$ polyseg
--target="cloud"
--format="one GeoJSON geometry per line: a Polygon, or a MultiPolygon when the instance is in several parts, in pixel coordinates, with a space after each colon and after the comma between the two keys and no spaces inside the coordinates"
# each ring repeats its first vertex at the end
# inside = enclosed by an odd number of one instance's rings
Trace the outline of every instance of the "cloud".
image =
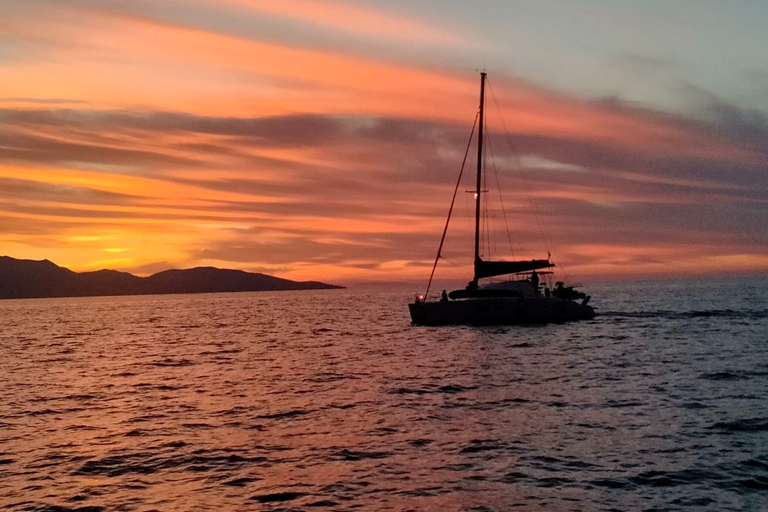
{"type": "MultiPolygon", "coordinates": [[[[161,111],[139,112],[42,109],[32,110],[3,109],[0,121],[11,134],[3,157],[9,162],[24,161],[30,165],[81,162],[133,166],[135,174],[152,177],[155,191],[162,182],[186,187],[200,199],[214,190],[225,194],[217,199],[182,212],[157,214],[157,218],[186,215],[202,219],[214,214],[236,214],[231,218],[246,222],[258,216],[262,223],[274,218],[311,217],[334,219],[383,215],[382,201],[390,201],[390,212],[412,215],[440,215],[443,209],[433,202],[440,192],[449,189],[457,164],[453,151],[465,143],[466,128],[451,122],[398,118],[307,114],[254,118],[214,117],[161,111]],[[54,132],[61,138],[74,134],[81,142],[53,141],[54,132]],[[272,155],[277,147],[286,151],[282,156],[260,156],[260,148],[272,155]]],[[[558,209],[557,204],[579,205],[584,203],[630,205],[694,204],[717,200],[760,203],[767,184],[759,152],[752,161],[741,155],[701,155],[698,146],[661,154],[652,139],[645,147],[632,144],[628,147],[599,139],[588,141],[567,137],[515,134],[514,149],[495,142],[494,153],[499,160],[514,164],[513,149],[529,156],[518,161],[523,167],[515,171],[503,170],[500,178],[505,185],[522,173],[533,193],[567,220],[568,212],[558,209]],[[578,176],[563,178],[562,169],[580,169],[578,176]]],[[[704,126],[685,120],[639,113],[660,125],[658,132],[685,130],[683,141],[710,138],[704,126]]],[[[636,109],[621,110],[621,105],[610,105],[613,115],[638,116],[636,109]]],[[[161,194],[168,210],[174,208],[170,197],[161,194]]],[[[729,138],[721,138],[718,143],[727,147],[729,138]]],[[[98,216],[93,212],[81,212],[77,215],[98,216]]]]}
{"type": "Polygon", "coordinates": [[[3,159],[8,162],[17,161],[44,163],[82,162],[91,163],[149,166],[167,164],[190,166],[198,165],[195,160],[182,158],[163,153],[144,150],[124,148],[105,145],[64,141],[45,136],[40,136],[6,131],[3,135],[4,142],[3,159]]]}
{"type": "Polygon", "coordinates": [[[347,137],[364,138],[387,142],[406,142],[414,140],[428,140],[436,134],[442,136],[448,127],[424,120],[396,118],[325,114],[295,114],[259,117],[224,117],[204,116],[175,112],[151,111],[120,111],[53,109],[0,109],[0,124],[12,126],[66,127],[70,130],[85,129],[90,131],[107,130],[111,133],[129,133],[134,130],[163,133],[168,132],[199,133],[203,134],[238,137],[247,140],[249,144],[262,144],[269,147],[296,147],[342,141],[347,137]]]}
{"type": "Polygon", "coordinates": [[[698,89],[698,93],[706,99],[705,114],[709,114],[713,119],[713,123],[720,133],[732,140],[742,143],[748,148],[768,154],[768,115],[761,111],[754,109],[746,109],[725,100],[711,93],[698,89]]]}
{"type": "Polygon", "coordinates": [[[423,21],[396,15],[352,4],[334,1],[300,0],[285,0],[278,3],[266,1],[248,0],[225,0],[221,2],[214,2],[217,7],[223,4],[242,8],[238,13],[247,12],[268,15],[272,18],[290,20],[328,29],[334,32],[344,32],[356,35],[366,39],[377,38],[393,41],[403,41],[433,44],[456,44],[462,41],[456,33],[423,21]]]}
{"type": "MultiPolygon", "coordinates": [[[[314,38],[275,40],[241,28],[227,32],[224,21],[245,12],[249,19],[280,19],[283,25],[319,26],[329,33],[343,26],[348,37],[391,42],[402,27],[419,26],[429,44],[460,45],[438,29],[376,11],[334,3],[318,13],[319,3],[307,0],[278,4],[232,0],[223,11],[214,2],[194,2],[195,10],[143,1],[129,4],[94,2],[52,3],[50,16],[37,21],[27,7],[15,6],[21,22],[2,26],[6,37],[34,46],[34,54],[3,65],[8,77],[0,87],[0,183],[6,193],[0,206],[0,226],[17,225],[0,243],[33,245],[35,235],[68,246],[60,250],[74,267],[88,260],[87,252],[120,249],[124,268],[151,270],[154,260],[191,266],[201,263],[273,269],[300,277],[320,271],[367,278],[420,275],[433,256],[477,104],[477,80],[433,65],[418,67],[406,59],[386,59],[365,45],[355,48],[314,38]],[[352,15],[379,30],[362,32],[346,22],[352,15]],[[208,11],[217,14],[207,21],[198,17],[208,11]]],[[[488,99],[490,132],[509,132],[512,145],[495,136],[487,147],[498,163],[485,169],[489,187],[499,176],[516,246],[541,246],[540,224],[562,245],[565,263],[592,271],[602,262],[614,266],[653,265],[679,257],[704,266],[683,248],[716,247],[746,255],[764,252],[768,184],[765,116],[698,91],[705,118],[667,114],[610,98],[599,101],[580,100],[511,78],[494,76],[488,99]]],[[[463,184],[454,222],[454,248],[444,254],[453,261],[464,261],[470,253],[471,201],[463,184]]],[[[632,66],[665,68],[665,63],[635,59],[632,66]]]]}
{"type": "Polygon", "coordinates": [[[69,203],[89,205],[112,205],[126,203],[136,199],[136,196],[82,187],[75,187],[17,179],[0,178],[0,187],[3,191],[3,198],[6,202],[33,198],[37,201],[57,203],[69,203]]]}

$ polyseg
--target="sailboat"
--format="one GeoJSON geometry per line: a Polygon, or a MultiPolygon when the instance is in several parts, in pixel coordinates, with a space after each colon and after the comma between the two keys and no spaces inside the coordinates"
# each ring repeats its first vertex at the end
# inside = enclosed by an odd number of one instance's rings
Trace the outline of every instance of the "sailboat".
{"type": "Polygon", "coordinates": [[[412,323],[418,325],[449,325],[453,324],[492,325],[538,324],[590,319],[595,316],[594,309],[588,305],[590,297],[558,282],[555,288],[539,287],[539,271],[545,272],[556,265],[549,261],[549,253],[546,259],[507,261],[483,260],[480,253],[481,206],[483,160],[483,135],[486,73],[482,71],[481,76],[476,187],[475,194],[474,275],[466,288],[453,291],[433,300],[429,298],[429,290],[437,263],[441,256],[441,252],[453,205],[452,201],[449,215],[429,282],[426,293],[417,297],[409,306],[412,323]],[[507,281],[481,283],[481,279],[486,279],[504,275],[511,275],[507,281]]]}

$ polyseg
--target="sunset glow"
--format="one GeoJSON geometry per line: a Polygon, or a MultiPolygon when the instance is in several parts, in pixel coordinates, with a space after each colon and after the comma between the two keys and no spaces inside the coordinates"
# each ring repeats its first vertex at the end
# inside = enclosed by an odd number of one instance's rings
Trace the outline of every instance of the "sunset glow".
{"type": "MultiPolygon", "coordinates": [[[[586,56],[564,38],[540,42],[522,22],[558,25],[532,2],[523,2],[518,22],[511,3],[498,15],[484,2],[471,14],[456,2],[315,1],[203,0],[77,1],[0,2],[0,256],[50,260],[77,271],[111,268],[144,275],[163,269],[208,265],[269,273],[291,279],[318,279],[333,282],[427,279],[477,107],[480,67],[489,72],[488,120],[495,170],[487,176],[489,188],[500,180],[515,252],[533,257],[551,251],[553,260],[574,278],[625,278],[768,272],[768,58],[746,44],[768,40],[763,33],[691,30],[682,36],[660,24],[654,42],[643,41],[631,26],[623,39],[610,39],[619,20],[633,10],[632,3],[592,4],[606,25],[578,41],[591,51],[586,56]],[[694,49],[728,36],[721,54],[696,54],[694,49]],[[662,44],[679,37],[687,39],[677,46],[662,44]]],[[[459,196],[447,259],[459,262],[469,254],[471,195],[459,196]]],[[[718,19],[717,8],[688,1],[655,14],[681,17],[681,4],[700,9],[701,20],[718,19]]],[[[464,279],[466,266],[441,266],[443,279],[464,279]]]]}

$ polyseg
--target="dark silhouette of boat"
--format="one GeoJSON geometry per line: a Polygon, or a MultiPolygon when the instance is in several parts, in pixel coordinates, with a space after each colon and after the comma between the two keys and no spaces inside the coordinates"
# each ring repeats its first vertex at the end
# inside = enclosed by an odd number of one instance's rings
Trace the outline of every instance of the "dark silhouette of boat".
{"type": "Polygon", "coordinates": [[[418,297],[409,306],[412,322],[418,325],[448,325],[452,324],[495,325],[534,324],[590,319],[595,316],[594,309],[588,305],[590,297],[569,287],[565,287],[561,281],[554,289],[544,286],[543,291],[539,286],[539,275],[536,271],[554,267],[549,258],[520,261],[487,261],[482,259],[480,253],[480,234],[483,152],[483,136],[486,72],[481,74],[480,104],[479,108],[477,170],[475,201],[474,274],[466,288],[442,294],[439,300],[430,300],[429,291],[437,263],[440,257],[456,195],[457,185],[426,293],[418,297]],[[513,276],[507,281],[481,284],[479,280],[504,275],[513,276]]]}

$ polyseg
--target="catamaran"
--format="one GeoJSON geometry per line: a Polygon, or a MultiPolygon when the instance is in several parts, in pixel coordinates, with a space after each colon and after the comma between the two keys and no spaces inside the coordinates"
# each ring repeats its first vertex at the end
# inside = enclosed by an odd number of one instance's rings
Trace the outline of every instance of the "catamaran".
{"type": "Polygon", "coordinates": [[[474,268],[474,275],[466,288],[443,293],[440,298],[429,299],[429,290],[442,249],[456,197],[457,185],[426,293],[417,297],[409,306],[412,322],[417,325],[448,325],[453,324],[494,325],[535,324],[590,319],[595,316],[594,309],[588,305],[590,297],[558,282],[555,288],[539,287],[539,274],[535,271],[554,267],[548,254],[546,259],[507,261],[482,260],[480,252],[481,206],[483,159],[483,139],[486,73],[481,74],[478,139],[477,169],[475,197],[474,268]],[[481,283],[480,280],[505,275],[511,276],[507,281],[481,283]]]}

